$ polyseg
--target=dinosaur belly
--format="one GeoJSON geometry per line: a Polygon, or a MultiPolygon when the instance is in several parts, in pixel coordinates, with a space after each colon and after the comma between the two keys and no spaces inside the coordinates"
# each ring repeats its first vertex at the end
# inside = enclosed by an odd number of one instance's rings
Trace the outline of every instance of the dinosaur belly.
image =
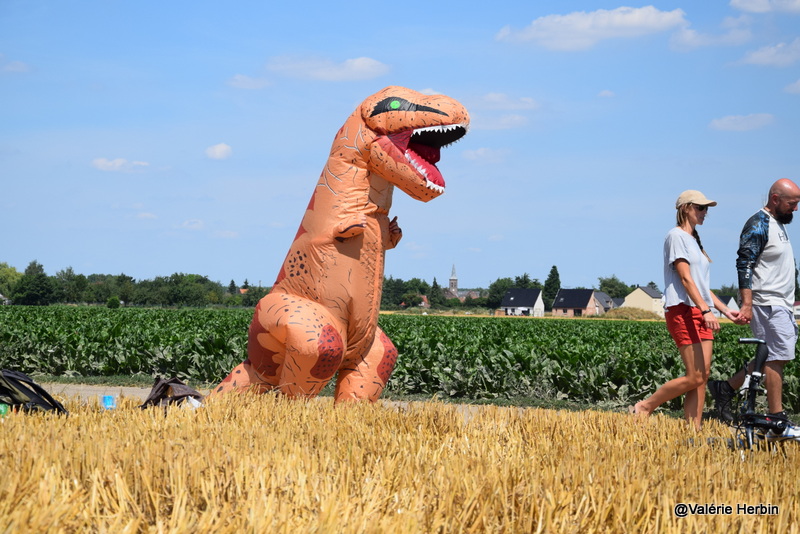
{"type": "Polygon", "coordinates": [[[370,218],[363,233],[352,238],[341,240],[320,239],[313,233],[307,232],[295,241],[285,260],[280,279],[273,287],[273,291],[296,295],[316,302],[327,308],[338,321],[347,350],[345,361],[355,351],[361,350],[372,343],[376,329],[381,296],[384,262],[381,225],[377,220],[370,218]]]}

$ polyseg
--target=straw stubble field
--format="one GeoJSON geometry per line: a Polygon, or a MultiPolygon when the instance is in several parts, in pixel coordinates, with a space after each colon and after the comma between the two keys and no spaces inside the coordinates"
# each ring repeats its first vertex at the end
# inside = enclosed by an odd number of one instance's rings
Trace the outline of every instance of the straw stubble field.
{"type": "Polygon", "coordinates": [[[102,411],[97,404],[67,399],[68,417],[12,414],[0,421],[0,456],[5,475],[0,478],[0,532],[317,532],[321,533],[540,532],[704,532],[727,529],[737,532],[797,532],[800,518],[796,487],[799,448],[794,444],[742,456],[742,452],[707,444],[707,437],[730,436],[730,430],[711,421],[700,434],[691,435],[683,421],[659,416],[643,422],[625,414],[594,411],[574,412],[489,406],[468,408],[434,402],[333,406],[332,400],[292,401],[272,395],[216,398],[197,410],[179,408],[138,410],[138,399],[120,399],[118,410],[102,411]],[[736,509],[738,505],[772,504],[771,515],[752,515],[736,509]],[[673,509],[681,503],[704,506],[686,517],[677,517],[673,509]],[[732,506],[733,513],[725,514],[720,506],[732,506]]]}

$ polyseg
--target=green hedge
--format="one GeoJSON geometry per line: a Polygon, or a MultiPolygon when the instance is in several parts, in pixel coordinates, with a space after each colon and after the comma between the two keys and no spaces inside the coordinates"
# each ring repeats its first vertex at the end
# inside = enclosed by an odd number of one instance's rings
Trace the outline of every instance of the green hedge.
{"type": "MultiPolygon", "coordinates": [[[[400,358],[387,390],[394,392],[446,396],[471,399],[523,396],[612,405],[629,403],[649,395],[660,385],[684,372],[679,355],[662,322],[561,319],[500,318],[382,315],[379,322],[398,348],[400,358]]],[[[253,313],[248,309],[155,309],[83,307],[36,307],[0,306],[0,366],[29,373],[89,377],[121,375],[174,375],[193,382],[213,383],[223,378],[234,366],[246,358],[247,330],[253,313]]],[[[737,344],[737,338],[750,336],[749,328],[725,323],[716,339],[712,378],[728,377],[753,354],[753,346],[737,344]]],[[[784,402],[793,412],[798,412],[798,366],[790,363],[785,375],[784,402]]],[[[669,404],[674,409],[680,406],[680,399],[669,404]]]]}

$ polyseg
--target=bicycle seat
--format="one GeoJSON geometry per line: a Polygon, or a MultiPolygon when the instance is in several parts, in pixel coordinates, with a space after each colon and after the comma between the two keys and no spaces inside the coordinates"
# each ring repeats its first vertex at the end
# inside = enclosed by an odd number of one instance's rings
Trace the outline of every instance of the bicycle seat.
{"type": "Polygon", "coordinates": [[[764,344],[767,343],[763,340],[756,338],[739,338],[739,340],[738,340],[740,344],[764,344]]]}

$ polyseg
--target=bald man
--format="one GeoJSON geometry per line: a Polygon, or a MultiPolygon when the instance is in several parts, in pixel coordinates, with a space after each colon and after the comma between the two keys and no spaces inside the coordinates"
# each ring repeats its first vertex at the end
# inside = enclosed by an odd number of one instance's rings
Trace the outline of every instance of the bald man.
{"type": "MultiPolygon", "coordinates": [[[[795,294],[795,267],[793,251],[785,226],[791,222],[800,201],[800,188],[790,179],[780,179],[771,186],[766,205],[746,222],[740,236],[740,244],[736,261],[741,307],[737,324],[750,324],[754,337],[766,341],[769,354],[764,370],[768,407],[768,417],[787,421],[786,431],[779,435],[769,432],[767,438],[774,441],[800,438],[800,428],[790,423],[782,407],[783,370],[786,364],[794,359],[798,328],[793,313],[795,294]]],[[[726,381],[710,381],[708,386],[720,415],[727,421],[733,421],[730,403],[737,389],[741,387],[747,370],[743,369],[726,381]]],[[[748,365],[748,373],[752,368],[752,361],[748,365]]]]}

